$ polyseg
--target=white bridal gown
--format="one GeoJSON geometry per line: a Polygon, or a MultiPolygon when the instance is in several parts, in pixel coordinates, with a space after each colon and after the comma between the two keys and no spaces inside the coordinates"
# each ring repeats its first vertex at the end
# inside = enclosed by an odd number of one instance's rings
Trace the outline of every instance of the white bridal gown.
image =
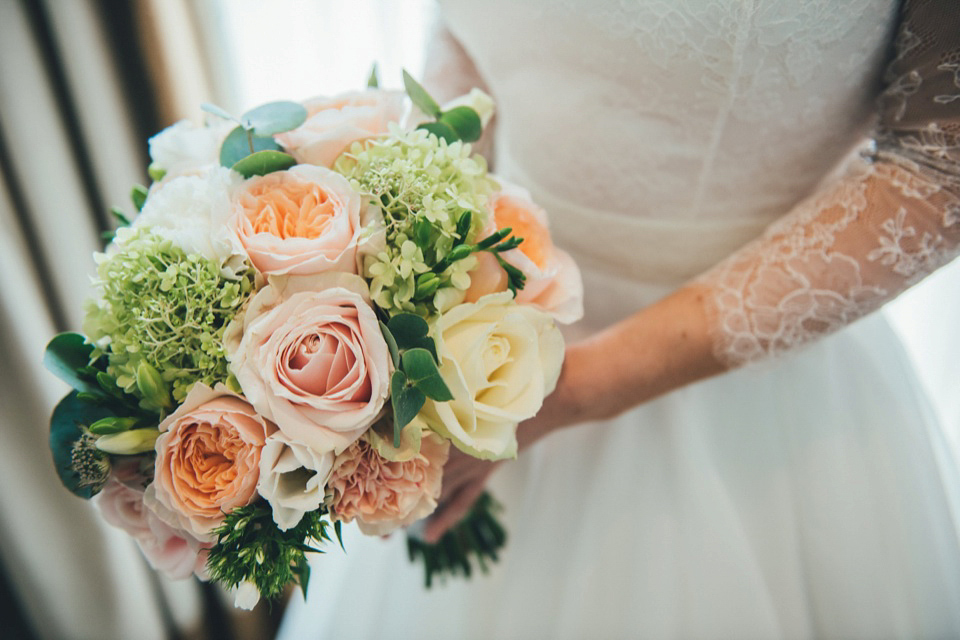
{"type": "Polygon", "coordinates": [[[580,261],[586,288],[586,318],[570,332],[571,338],[599,330],[696,277],[714,289],[709,305],[719,357],[746,367],[669,394],[609,422],[556,432],[497,471],[490,488],[504,504],[509,546],[492,574],[423,590],[422,568],[408,563],[403,535],[385,541],[348,533],[346,556],[337,548],[314,561],[308,601],[293,597],[281,638],[960,638],[960,546],[958,542],[958,474],[899,344],[880,313],[855,321],[956,254],[959,241],[960,3],[886,0],[502,0],[450,0],[445,15],[499,102],[497,172],[525,185],[549,212],[556,242],[580,261]],[[858,140],[870,135],[876,147],[843,176],[829,174],[858,140]]]}

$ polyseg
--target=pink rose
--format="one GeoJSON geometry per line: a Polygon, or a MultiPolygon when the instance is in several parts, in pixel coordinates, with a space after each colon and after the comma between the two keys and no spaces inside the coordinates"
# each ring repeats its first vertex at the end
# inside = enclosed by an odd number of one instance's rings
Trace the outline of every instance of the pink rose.
{"type": "MultiPolygon", "coordinates": [[[[578,267],[568,254],[554,246],[549,232],[546,212],[533,203],[527,191],[497,178],[504,187],[491,199],[492,214],[486,230],[481,234],[484,238],[499,229],[510,227],[513,235],[523,238],[519,248],[500,254],[505,260],[522,271],[527,276],[525,286],[517,292],[517,303],[531,305],[551,315],[559,323],[572,323],[583,316],[583,285],[578,267]]],[[[507,276],[494,257],[486,252],[477,253],[478,265],[470,272],[471,285],[466,294],[466,302],[474,302],[484,295],[507,290],[507,276]]]]}
{"type": "Polygon", "coordinates": [[[223,522],[225,514],[236,508],[251,503],[257,496],[260,456],[266,437],[276,431],[276,427],[263,419],[245,399],[231,392],[220,384],[215,390],[199,383],[193,387],[180,407],[159,424],[161,434],[157,441],[154,482],[147,488],[145,499],[148,505],[169,524],[184,529],[203,542],[213,541],[212,531],[223,522]]]}
{"type": "Polygon", "coordinates": [[[184,579],[195,573],[204,578],[207,552],[202,543],[187,532],[171,527],[145,506],[144,491],[123,483],[114,475],[95,499],[105,520],[110,524],[121,529],[133,537],[145,556],[153,567],[174,579],[184,579]]]}
{"type": "Polygon", "coordinates": [[[230,223],[254,266],[262,273],[275,275],[286,274],[308,275],[331,270],[356,272],[356,249],[361,227],[360,220],[363,201],[343,176],[322,167],[299,165],[285,171],[279,171],[247,180],[234,189],[232,197],[234,212],[230,223]]]}
{"type": "Polygon", "coordinates": [[[368,90],[360,92],[349,92],[330,98],[315,98],[303,103],[308,112],[308,119],[299,128],[276,136],[277,140],[301,163],[331,167],[338,156],[354,142],[387,133],[389,122],[399,122],[404,114],[404,93],[397,91],[368,90]]]}
{"type": "MultiPolygon", "coordinates": [[[[362,532],[369,535],[385,535],[431,514],[436,508],[441,488],[442,471],[449,454],[449,443],[431,430],[423,430],[419,453],[409,459],[392,461],[380,455],[366,439],[360,439],[337,457],[328,484],[328,489],[333,491],[331,507],[337,519],[347,522],[356,519],[362,532]]],[[[405,428],[414,428],[412,423],[405,428]]]]}
{"type": "Polygon", "coordinates": [[[281,432],[292,441],[307,445],[319,453],[342,450],[355,441],[379,414],[388,396],[391,361],[388,349],[369,299],[366,284],[358,275],[326,273],[317,276],[274,278],[252,298],[244,315],[229,325],[224,338],[229,365],[248,399],[261,414],[274,421],[281,432]]]}

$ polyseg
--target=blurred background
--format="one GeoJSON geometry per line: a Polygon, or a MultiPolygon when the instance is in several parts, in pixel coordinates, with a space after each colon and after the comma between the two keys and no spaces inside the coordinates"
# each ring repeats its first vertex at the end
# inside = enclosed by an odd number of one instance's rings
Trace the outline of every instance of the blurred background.
{"type": "MultiPolygon", "coordinates": [[[[79,329],[93,265],[91,253],[100,247],[100,232],[109,227],[109,206],[130,210],[128,193],[133,183],[146,183],[147,138],[180,118],[201,119],[199,104],[208,100],[236,113],[270,100],[295,99],[362,88],[374,61],[378,62],[384,86],[400,88],[402,67],[417,73],[423,68],[437,10],[428,0],[1,0],[0,7],[0,268],[2,274],[0,326],[0,600],[2,638],[191,639],[270,638],[283,608],[259,606],[253,613],[235,613],[220,590],[194,581],[170,582],[150,571],[129,537],[100,522],[95,510],[63,489],[53,471],[46,442],[50,410],[67,389],[41,367],[42,349],[55,332],[79,329]]],[[[939,272],[888,307],[907,344],[955,449],[960,452],[960,358],[942,348],[960,325],[956,303],[946,312],[942,301],[960,296],[960,264],[939,272]]]]}

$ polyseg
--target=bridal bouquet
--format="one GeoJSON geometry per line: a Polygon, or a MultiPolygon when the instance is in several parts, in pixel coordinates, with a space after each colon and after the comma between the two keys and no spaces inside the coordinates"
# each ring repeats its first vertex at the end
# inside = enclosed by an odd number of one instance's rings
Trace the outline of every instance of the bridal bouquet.
{"type": "MultiPolygon", "coordinates": [[[[581,315],[582,284],[575,264],[551,242],[545,215],[522,190],[488,174],[484,160],[470,151],[494,109],[489,97],[477,90],[442,108],[406,73],[406,93],[376,88],[326,99],[266,104],[237,117],[209,104],[203,127],[180,121],[150,140],[152,186],[134,188],[135,218],[115,210],[120,226],[96,262],[95,295],[86,305],[84,333],[58,334],[47,347],[45,364],[73,388],[52,413],[50,441],[56,468],[65,486],[80,497],[94,498],[107,521],[131,534],[153,566],[175,578],[195,574],[233,588],[240,606],[279,596],[290,582],[306,587],[310,571],[305,555],[353,520],[365,534],[384,535],[428,516],[436,507],[450,445],[474,457],[493,460],[515,456],[517,423],[534,416],[558,381],[564,344],[555,322],[571,322],[581,315]]],[[[423,557],[428,575],[470,571],[470,559],[494,558],[505,539],[487,496],[438,546],[410,538],[411,557],[423,557]]]]}

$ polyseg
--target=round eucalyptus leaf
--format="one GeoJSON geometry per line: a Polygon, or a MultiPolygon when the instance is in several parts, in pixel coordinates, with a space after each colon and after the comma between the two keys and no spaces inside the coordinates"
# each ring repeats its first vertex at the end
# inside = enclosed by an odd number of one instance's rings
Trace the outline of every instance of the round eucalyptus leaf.
{"type": "Polygon", "coordinates": [[[416,128],[425,130],[450,144],[460,139],[456,131],[449,125],[443,122],[436,121],[421,124],[416,128]]]}
{"type": "Polygon", "coordinates": [[[262,176],[274,172],[288,169],[296,164],[296,160],[288,154],[273,150],[264,150],[248,155],[233,165],[231,168],[247,178],[254,176],[262,176]]]}
{"type": "Polygon", "coordinates": [[[269,150],[281,151],[282,147],[270,137],[259,136],[238,126],[229,133],[222,144],[220,154],[220,164],[225,167],[231,168],[244,158],[256,152],[269,150]]]}
{"type": "Polygon", "coordinates": [[[265,104],[257,107],[243,114],[241,120],[258,136],[270,136],[297,128],[306,121],[308,114],[305,108],[300,104],[289,101],[279,101],[265,104]]]}
{"type": "Polygon", "coordinates": [[[101,405],[81,400],[75,391],[65,396],[57,405],[51,417],[49,442],[54,463],[57,473],[65,487],[77,496],[88,499],[97,492],[90,486],[84,486],[81,478],[73,468],[73,453],[74,443],[84,435],[81,426],[88,426],[114,414],[101,405]]]}
{"type": "Polygon", "coordinates": [[[446,124],[456,132],[460,139],[466,142],[474,142],[479,139],[482,133],[482,122],[478,114],[473,108],[466,106],[459,106],[447,111],[443,112],[439,118],[439,122],[446,124]]]}

